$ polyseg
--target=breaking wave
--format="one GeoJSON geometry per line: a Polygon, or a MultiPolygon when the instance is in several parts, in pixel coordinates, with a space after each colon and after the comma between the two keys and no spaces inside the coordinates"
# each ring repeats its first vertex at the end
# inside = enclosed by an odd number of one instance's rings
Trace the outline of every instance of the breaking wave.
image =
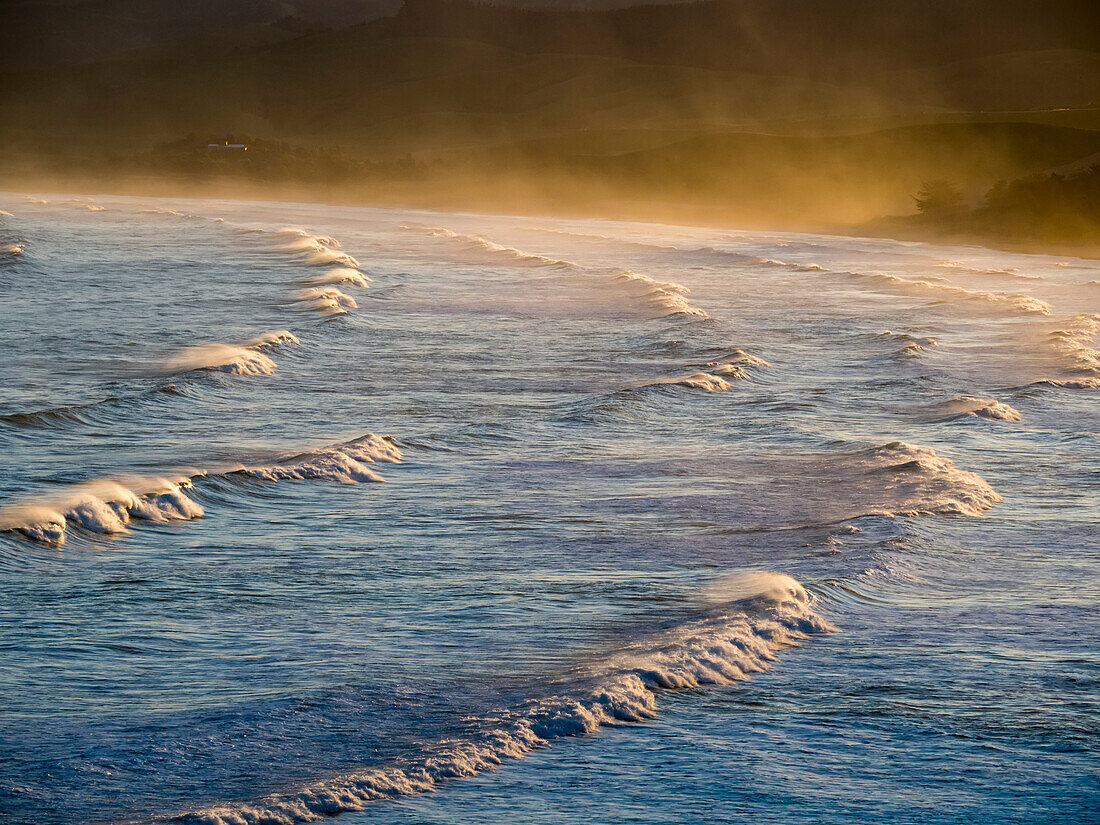
{"type": "Polygon", "coordinates": [[[13,503],[0,508],[0,531],[15,532],[34,541],[54,545],[63,545],[68,528],[76,527],[95,534],[122,534],[134,520],[160,523],[199,518],[204,515],[203,508],[185,494],[200,478],[245,476],[267,481],[292,480],[321,480],[347,483],[384,482],[383,478],[365,465],[377,462],[400,463],[403,457],[400,449],[390,441],[372,433],[353,440],[288,456],[257,466],[236,466],[209,472],[201,471],[166,477],[147,477],[129,476],[76,483],[56,493],[44,493],[25,501],[13,503]]]}
{"type": "Polygon", "coordinates": [[[455,242],[458,247],[470,254],[470,257],[478,262],[490,263],[503,260],[512,265],[547,267],[566,269],[580,269],[578,265],[573,262],[551,258],[495,243],[481,236],[460,234],[446,228],[436,227],[422,227],[410,224],[402,224],[402,229],[425,232],[430,236],[445,238],[455,242]]]}
{"type": "Polygon", "coordinates": [[[732,381],[751,379],[750,367],[769,366],[767,362],[742,350],[736,350],[726,360],[709,362],[700,369],[687,375],[659,380],[643,385],[647,387],[660,386],[679,386],[711,392],[725,391],[732,387],[732,381]]]}
{"type": "Polygon", "coordinates": [[[920,358],[923,353],[937,345],[936,339],[928,336],[915,336],[908,333],[897,333],[887,330],[875,335],[879,338],[896,343],[901,345],[891,354],[891,357],[902,359],[915,358],[920,358]]]}
{"type": "Polygon", "coordinates": [[[45,494],[32,501],[0,507],[0,531],[15,531],[35,541],[56,545],[64,543],[66,531],[70,526],[77,526],[92,533],[115,534],[126,532],[128,524],[137,519],[159,523],[198,518],[203,515],[202,507],[190,499],[183,491],[192,485],[192,475],[172,478],[126,477],[78,483],[57,494],[45,494]]]}
{"type": "Polygon", "coordinates": [[[938,417],[934,420],[948,420],[973,417],[1008,422],[1017,422],[1021,420],[1021,415],[1017,410],[1009,405],[994,399],[976,397],[962,396],[940,404],[935,409],[938,417]]]}
{"type": "Polygon", "coordinates": [[[344,267],[338,267],[314,275],[306,279],[306,283],[317,285],[346,284],[367,289],[371,279],[356,269],[344,267]]]}
{"type": "Polygon", "coordinates": [[[571,261],[552,258],[501,245],[480,236],[465,235],[443,228],[404,224],[403,229],[425,232],[431,236],[445,238],[455,242],[473,261],[493,263],[502,261],[508,264],[529,267],[543,267],[576,278],[576,286],[599,291],[608,290],[660,317],[671,315],[683,315],[709,318],[706,312],[692,305],[686,296],[691,292],[688,288],[678,283],[660,281],[643,274],[627,270],[591,270],[571,261]]]}
{"type": "Polygon", "coordinates": [[[25,249],[25,245],[21,243],[5,243],[0,245],[0,256],[5,257],[15,257],[21,255],[25,249]]]}
{"type": "Polygon", "coordinates": [[[952,461],[937,454],[934,449],[897,441],[859,451],[851,456],[856,462],[864,478],[858,483],[878,485],[875,494],[881,507],[876,513],[883,515],[949,514],[978,516],[1003,499],[987,482],[975,473],[959,469],[952,461]]]}
{"type": "Polygon", "coordinates": [[[1043,280],[1042,276],[1023,274],[1015,267],[1001,268],[989,268],[973,267],[958,261],[944,260],[936,264],[937,268],[973,275],[997,278],[1038,281],[1043,280]]]}
{"type": "Polygon", "coordinates": [[[1093,346],[1095,338],[1100,332],[1100,315],[1090,314],[1082,314],[1066,319],[1059,328],[1049,333],[1047,337],[1048,345],[1058,356],[1066,371],[1076,376],[1100,377],[1100,352],[1093,346]]]}
{"type": "Polygon", "coordinates": [[[276,370],[276,363],[263,351],[278,345],[299,343],[297,337],[285,330],[272,330],[239,344],[211,343],[188,346],[166,359],[161,366],[161,371],[174,373],[201,370],[217,371],[233,375],[254,375],[271,374],[276,370]]]}
{"type": "Polygon", "coordinates": [[[814,610],[812,598],[798,581],[782,574],[758,572],[730,578],[722,584],[734,597],[702,618],[690,619],[672,627],[648,633],[600,663],[581,668],[568,679],[546,683],[548,695],[471,720],[476,731],[469,736],[439,741],[426,747],[424,754],[383,767],[363,769],[309,784],[297,791],[274,794],[250,803],[224,803],[170,818],[177,825],[295,825],[363,808],[376,801],[433,791],[444,780],[477,775],[566,737],[590,735],[607,726],[644,722],[657,716],[657,698],[662,691],[733,684],[772,667],[782,649],[801,643],[813,635],[837,630],[814,610]]]}
{"type": "Polygon", "coordinates": [[[372,482],[384,482],[385,479],[364,465],[377,462],[399,463],[403,457],[401,450],[393,443],[377,435],[368,434],[354,440],[308,452],[286,457],[272,464],[251,468],[243,467],[237,471],[246,475],[268,481],[317,479],[347,483],[372,482]]]}
{"type": "Polygon", "coordinates": [[[646,304],[661,315],[670,315],[675,314],[690,315],[704,318],[710,316],[704,311],[691,305],[686,296],[691,292],[688,288],[674,282],[662,282],[645,275],[629,271],[625,271],[612,277],[612,283],[634,300],[646,304]]]}
{"type": "Polygon", "coordinates": [[[997,311],[1049,315],[1052,308],[1048,303],[1032,296],[1016,293],[976,291],[946,284],[923,280],[914,281],[885,273],[868,273],[844,272],[839,274],[874,284],[878,288],[910,296],[962,301],[976,307],[984,307],[997,311]]]}
{"type": "Polygon", "coordinates": [[[329,286],[325,287],[311,287],[300,290],[295,296],[295,300],[310,309],[327,314],[339,314],[346,313],[349,308],[355,308],[359,305],[353,298],[335,287],[329,286]]]}
{"type": "Polygon", "coordinates": [[[351,256],[341,251],[339,241],[329,236],[315,235],[297,227],[286,227],[276,232],[283,240],[279,247],[280,251],[293,254],[309,264],[319,266],[329,266],[336,265],[355,268],[360,266],[359,262],[351,256]]]}

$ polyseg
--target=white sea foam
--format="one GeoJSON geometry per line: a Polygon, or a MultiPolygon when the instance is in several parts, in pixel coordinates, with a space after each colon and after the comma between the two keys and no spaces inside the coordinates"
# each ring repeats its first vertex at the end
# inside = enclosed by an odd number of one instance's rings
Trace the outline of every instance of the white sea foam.
{"type": "Polygon", "coordinates": [[[1040,276],[1021,273],[1018,269],[1013,267],[999,268],[986,268],[971,266],[961,262],[952,260],[943,260],[936,264],[936,268],[972,275],[999,278],[1036,281],[1044,279],[1040,276]]]}
{"type": "Polygon", "coordinates": [[[306,230],[295,227],[286,227],[275,232],[284,239],[279,248],[282,251],[294,254],[309,264],[319,266],[331,266],[336,265],[353,268],[359,268],[359,262],[349,255],[339,250],[340,244],[334,237],[311,234],[306,230]]]}
{"type": "Polygon", "coordinates": [[[653,385],[672,385],[704,390],[708,392],[716,392],[728,390],[732,385],[728,380],[711,373],[700,371],[683,376],[657,381],[653,385]]]}
{"type": "Polygon", "coordinates": [[[468,256],[477,261],[500,262],[515,266],[546,268],[576,279],[573,283],[586,290],[595,290],[607,294],[596,299],[604,301],[617,295],[659,317],[680,314],[707,318],[707,312],[692,305],[686,297],[691,291],[679,283],[660,281],[644,274],[626,270],[590,270],[572,261],[553,258],[502,245],[477,235],[466,235],[444,228],[405,224],[404,228],[451,240],[468,256]]]}
{"type": "Polygon", "coordinates": [[[897,333],[887,330],[877,334],[881,338],[901,344],[894,352],[892,357],[905,358],[918,358],[927,350],[937,345],[936,339],[928,336],[915,336],[908,333],[897,333]]]}
{"type": "Polygon", "coordinates": [[[325,287],[310,287],[299,291],[296,295],[295,300],[311,309],[327,314],[344,314],[348,309],[357,307],[357,302],[350,296],[334,287],[327,286],[325,287]]]}
{"type": "Polygon", "coordinates": [[[7,256],[14,257],[20,255],[24,252],[25,248],[24,244],[18,243],[6,243],[4,244],[0,244],[0,256],[7,256]]]}
{"type": "Polygon", "coordinates": [[[873,283],[877,287],[910,296],[936,298],[944,300],[966,301],[971,307],[984,307],[991,310],[1049,315],[1052,307],[1042,300],[1026,294],[997,292],[976,291],[927,280],[911,280],[880,272],[878,273],[842,273],[861,280],[873,283]]]}
{"type": "Polygon", "coordinates": [[[691,291],[679,283],[659,281],[643,274],[630,271],[625,271],[611,277],[612,283],[634,300],[650,306],[660,315],[681,314],[708,317],[706,312],[690,304],[686,297],[691,291]]]}
{"type": "Polygon", "coordinates": [[[699,618],[648,634],[600,662],[579,670],[570,680],[546,685],[552,694],[472,720],[478,732],[463,738],[442,740],[426,747],[424,754],[383,767],[365,769],[311,783],[300,790],[271,795],[251,803],[227,803],[184,814],[172,820],[181,825],[291,825],[316,821],[342,812],[360,810],[373,802],[434,790],[444,780],[475,775],[563,738],[593,734],[603,727],[648,721],[657,715],[657,695],[662,691],[732,684],[771,667],[782,649],[802,642],[814,634],[837,630],[813,610],[810,596],[798,582],[787,576],[762,572],[731,578],[712,589],[716,603],[724,586],[736,600],[699,618]]]}
{"type": "Polygon", "coordinates": [[[306,283],[317,285],[345,284],[363,288],[368,288],[371,279],[356,269],[345,267],[339,267],[315,274],[306,279],[306,283]]]}
{"type": "Polygon", "coordinates": [[[1100,352],[1094,346],[1094,340],[1100,332],[1100,315],[1092,314],[1080,314],[1066,319],[1059,324],[1059,328],[1049,333],[1047,339],[1048,346],[1055,352],[1066,371],[1076,376],[1100,377],[1100,352]]]}
{"type": "Polygon", "coordinates": [[[1010,422],[1017,422],[1021,420],[1021,415],[1017,410],[1009,405],[994,399],[966,396],[962,396],[937,406],[936,411],[947,418],[968,417],[973,417],[1010,422]]]}
{"type": "Polygon", "coordinates": [[[0,507],[0,531],[13,531],[33,540],[56,545],[63,544],[68,529],[75,526],[94,534],[123,534],[134,520],[162,522],[200,518],[204,515],[203,508],[184,493],[201,477],[244,475],[269,481],[314,479],[347,483],[382,482],[386,480],[366,466],[377,462],[401,463],[403,453],[396,445],[382,437],[369,433],[353,440],[288,456],[264,465],[227,467],[210,472],[197,472],[165,477],[124,476],[77,483],[56,492],[47,492],[0,507]]]}
{"type": "Polygon", "coordinates": [[[347,483],[370,482],[384,482],[384,478],[365,465],[377,462],[399,463],[403,457],[399,448],[391,442],[374,434],[368,434],[354,440],[286,457],[270,464],[254,467],[241,467],[238,472],[267,481],[317,479],[347,483]]]}
{"type": "Polygon", "coordinates": [[[986,481],[976,474],[959,469],[951,460],[939,455],[930,447],[917,446],[898,441],[860,451],[852,456],[861,470],[859,484],[875,485],[869,489],[871,501],[877,499],[879,513],[889,515],[952,514],[978,516],[1003,499],[986,481]]]}
{"type": "Polygon", "coordinates": [[[730,354],[718,361],[708,363],[706,367],[716,367],[720,368],[734,365],[742,368],[759,367],[769,367],[770,363],[760,357],[747,352],[741,349],[733,349],[730,354]]]}
{"type": "MultiPolygon", "coordinates": [[[[579,268],[577,264],[532,253],[499,244],[478,235],[464,235],[442,227],[427,227],[426,232],[431,236],[445,238],[456,242],[457,246],[474,256],[476,260],[487,262],[502,260],[512,265],[517,265],[560,268],[579,268]]],[[[401,228],[425,231],[425,228],[404,223],[401,228]]]]}
{"type": "Polygon", "coordinates": [[[263,333],[245,342],[244,346],[252,348],[266,348],[279,345],[294,344],[300,343],[299,339],[293,334],[286,330],[272,330],[263,333]]]}
{"type": "Polygon", "coordinates": [[[128,524],[135,519],[158,522],[199,518],[203,515],[203,508],[186,496],[184,490],[191,486],[191,476],[169,478],[123,477],[78,483],[56,493],[45,493],[27,501],[14,503],[0,508],[0,531],[16,531],[36,541],[57,545],[64,543],[67,528],[74,525],[93,533],[114,534],[126,532],[128,524]]]}
{"type": "Polygon", "coordinates": [[[186,347],[166,359],[162,366],[165,372],[183,372],[202,369],[222,372],[233,375],[260,375],[273,373],[276,368],[275,362],[267,355],[251,346],[219,343],[205,343],[186,347]]]}

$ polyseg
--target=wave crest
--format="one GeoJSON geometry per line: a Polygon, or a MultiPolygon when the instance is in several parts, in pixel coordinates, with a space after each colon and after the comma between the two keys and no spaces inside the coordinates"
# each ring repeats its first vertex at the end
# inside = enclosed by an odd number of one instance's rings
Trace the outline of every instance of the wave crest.
{"type": "Polygon", "coordinates": [[[385,482],[384,478],[365,465],[377,462],[400,463],[403,457],[401,450],[394,443],[374,434],[367,434],[357,439],[317,450],[288,457],[269,465],[251,468],[242,468],[237,472],[266,481],[315,479],[348,483],[371,482],[385,482]]]}
{"type": "Polygon", "coordinates": [[[123,533],[134,518],[159,523],[198,518],[204,514],[202,507],[187,497],[183,490],[191,486],[191,476],[173,478],[124,477],[79,483],[57,494],[41,496],[32,501],[0,507],[0,531],[15,531],[35,541],[56,545],[63,544],[67,529],[74,524],[90,532],[102,534],[123,533]]]}
{"type": "Polygon", "coordinates": [[[756,592],[701,619],[689,620],[666,630],[650,633],[600,664],[584,669],[569,683],[557,685],[554,694],[474,719],[478,732],[465,738],[443,740],[428,747],[425,755],[404,760],[388,767],[367,769],[312,783],[296,792],[274,794],[252,803],[227,803],[180,815],[170,820],[178,825],[292,825],[365,808],[371,802],[431,791],[447,779],[471,776],[499,766],[506,759],[518,759],[561,738],[593,734],[605,726],[648,721],[657,715],[657,697],[661,691],[731,684],[770,668],[783,648],[801,643],[813,635],[837,630],[814,611],[808,593],[795,579],[779,574],[755,573],[759,587],[748,589],[756,592]]]}

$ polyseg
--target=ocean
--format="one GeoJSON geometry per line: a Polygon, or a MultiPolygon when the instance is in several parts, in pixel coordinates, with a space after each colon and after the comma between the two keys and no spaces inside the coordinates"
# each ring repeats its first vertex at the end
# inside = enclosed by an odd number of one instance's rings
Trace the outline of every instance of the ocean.
{"type": "Polygon", "coordinates": [[[286,203],[0,193],[0,817],[5,823],[237,825],[308,822],[339,814],[338,823],[1077,823],[1100,820],[1100,293],[1100,261],[877,239],[590,220],[457,214],[286,203]]]}

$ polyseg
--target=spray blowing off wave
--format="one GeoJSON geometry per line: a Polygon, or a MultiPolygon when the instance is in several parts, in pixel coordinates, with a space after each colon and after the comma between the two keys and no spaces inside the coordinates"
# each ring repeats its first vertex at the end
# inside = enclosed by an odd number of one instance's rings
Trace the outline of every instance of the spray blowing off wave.
{"type": "Polygon", "coordinates": [[[359,262],[346,253],[339,251],[340,244],[334,237],[315,235],[297,227],[287,227],[276,231],[282,240],[278,248],[282,251],[296,255],[309,264],[319,266],[337,265],[355,268],[360,266],[359,262]]]}
{"type": "Polygon", "coordinates": [[[1021,273],[1017,268],[989,268],[973,267],[957,261],[945,260],[936,264],[937,268],[965,274],[1004,279],[1038,281],[1043,280],[1042,276],[1021,273]]]}
{"type": "Polygon", "coordinates": [[[663,315],[678,314],[708,317],[706,312],[691,305],[686,297],[691,291],[678,283],[656,281],[648,276],[630,271],[626,271],[613,277],[613,284],[635,300],[649,305],[663,315]]]}
{"type": "Polygon", "coordinates": [[[355,269],[344,267],[337,267],[314,275],[306,279],[306,283],[319,286],[338,284],[344,284],[368,289],[371,279],[355,269]]]}
{"type": "Polygon", "coordinates": [[[1100,332],[1100,315],[1090,314],[1081,314],[1068,319],[1056,330],[1048,334],[1047,338],[1049,346],[1060,358],[1066,371],[1072,374],[1082,376],[1100,377],[1100,352],[1093,347],[1094,340],[1100,332]]]}
{"type": "Polygon", "coordinates": [[[256,478],[269,481],[314,479],[346,483],[373,482],[385,482],[384,478],[370,469],[365,465],[379,461],[399,464],[403,456],[397,445],[371,433],[352,441],[284,458],[271,465],[250,468],[242,467],[238,472],[256,478]]]}
{"type": "Polygon", "coordinates": [[[752,379],[751,369],[771,366],[765,360],[737,348],[722,360],[708,362],[696,371],[683,376],[661,379],[640,385],[644,387],[678,386],[710,392],[719,392],[729,390],[732,386],[732,381],[742,381],[752,379]]]}
{"type": "Polygon", "coordinates": [[[937,454],[934,449],[898,441],[860,451],[853,456],[864,477],[863,483],[878,485],[877,495],[881,500],[881,514],[892,515],[948,514],[978,516],[1003,498],[983,479],[974,473],[959,469],[951,460],[937,454]]]}
{"type": "Polygon", "coordinates": [[[678,283],[660,281],[643,274],[627,270],[612,270],[590,271],[575,262],[553,258],[501,245],[480,236],[463,235],[444,228],[435,228],[404,224],[403,229],[424,232],[432,236],[453,241],[467,259],[480,263],[503,263],[510,266],[537,267],[555,271],[585,291],[596,290],[595,300],[618,299],[618,304],[627,303],[644,308],[646,313],[659,317],[678,315],[709,317],[706,312],[692,305],[686,296],[691,292],[688,288],[678,283]]]}
{"type": "Polygon", "coordinates": [[[202,507],[186,496],[184,489],[191,487],[193,475],[168,478],[130,477],[98,480],[76,484],[61,492],[44,495],[33,500],[0,507],[0,531],[15,531],[35,541],[57,545],[63,544],[68,526],[75,525],[91,533],[114,534],[126,532],[128,524],[137,519],[158,523],[198,518],[204,514],[202,507]]]}
{"type": "Polygon", "coordinates": [[[188,346],[168,358],[161,366],[162,371],[173,373],[201,370],[217,371],[233,375],[260,375],[273,373],[276,368],[275,362],[263,351],[276,345],[299,343],[298,339],[286,329],[266,332],[241,344],[210,343],[188,346]]]}
{"type": "Polygon", "coordinates": [[[56,493],[48,493],[0,507],[0,531],[17,533],[32,540],[57,546],[64,543],[67,530],[74,526],[95,534],[122,534],[134,521],[164,522],[201,518],[204,514],[203,508],[185,493],[200,479],[210,477],[234,478],[244,476],[266,481],[295,480],[320,480],[346,483],[385,482],[384,478],[365,466],[377,462],[400,463],[403,457],[399,448],[385,438],[369,433],[354,440],[280,458],[270,463],[254,466],[240,465],[208,472],[196,471],[169,477],[123,477],[78,483],[56,493]]]}
{"type": "Polygon", "coordinates": [[[965,302],[971,307],[987,309],[991,311],[1016,313],[1049,315],[1053,309],[1048,303],[1030,295],[1015,293],[977,291],[925,280],[914,281],[885,273],[868,273],[844,272],[835,274],[872,284],[876,288],[914,297],[927,297],[940,300],[965,302]]]}
{"type": "Polygon", "coordinates": [[[1008,422],[1017,422],[1022,419],[1019,411],[1007,404],[998,401],[994,399],[963,396],[941,404],[936,407],[934,417],[930,420],[951,420],[965,418],[975,418],[1008,422]]]}
{"type": "Polygon", "coordinates": [[[737,600],[696,619],[642,637],[600,663],[578,670],[571,679],[546,685],[550,695],[473,720],[475,732],[466,737],[439,741],[427,747],[425,754],[384,767],[367,769],[313,783],[297,791],[273,795],[250,803],[226,803],[169,819],[177,825],[291,825],[316,821],[343,812],[361,810],[372,802],[432,791],[443,781],[495,769],[506,759],[518,759],[561,738],[594,734],[605,726],[644,722],[656,717],[659,692],[735,683],[770,668],[782,649],[801,643],[813,635],[837,630],[813,610],[811,598],[799,582],[785,575],[759,572],[729,579],[728,590],[737,600]]]}
{"type": "Polygon", "coordinates": [[[888,330],[875,334],[876,338],[900,344],[900,346],[892,352],[890,357],[898,359],[920,358],[924,352],[936,346],[938,342],[934,338],[927,336],[915,336],[908,333],[897,333],[888,330]]]}
{"type": "Polygon", "coordinates": [[[300,290],[295,297],[295,301],[309,309],[328,314],[345,314],[349,308],[355,308],[359,305],[353,298],[335,287],[327,286],[325,287],[311,287],[300,290]]]}

